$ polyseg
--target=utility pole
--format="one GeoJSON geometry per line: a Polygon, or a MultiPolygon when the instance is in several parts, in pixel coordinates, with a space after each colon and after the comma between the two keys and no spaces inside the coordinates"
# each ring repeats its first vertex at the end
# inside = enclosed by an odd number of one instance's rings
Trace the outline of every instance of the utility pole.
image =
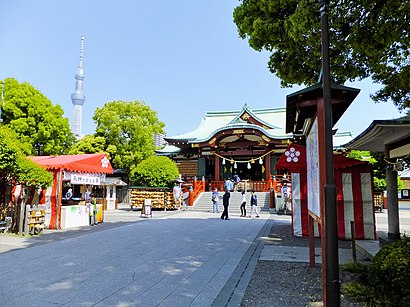
{"type": "Polygon", "coordinates": [[[325,306],[340,306],[340,292],[339,269],[338,246],[337,221],[336,188],[334,183],[333,160],[332,128],[333,124],[332,115],[330,65],[329,50],[328,1],[329,0],[319,0],[321,29],[322,51],[323,89],[323,108],[319,108],[323,112],[324,124],[324,128],[325,168],[322,173],[325,177],[324,192],[324,230],[323,232],[324,238],[323,242],[325,246],[324,250],[325,254],[324,262],[325,260],[324,275],[324,284],[325,288],[324,295],[324,302],[325,306]]]}

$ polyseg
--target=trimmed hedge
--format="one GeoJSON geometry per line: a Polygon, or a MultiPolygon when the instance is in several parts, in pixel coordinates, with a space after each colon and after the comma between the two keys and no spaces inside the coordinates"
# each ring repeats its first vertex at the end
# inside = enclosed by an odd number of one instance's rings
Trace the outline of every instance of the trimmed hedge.
{"type": "Polygon", "coordinates": [[[410,238],[406,237],[394,243],[388,245],[384,247],[376,254],[371,263],[365,270],[360,270],[363,275],[360,281],[350,282],[343,285],[343,291],[347,296],[352,298],[369,306],[410,306],[410,238]]]}
{"type": "Polygon", "coordinates": [[[178,178],[179,174],[178,168],[172,160],[167,157],[161,156],[153,156],[149,158],[140,162],[137,166],[131,173],[130,179],[134,184],[142,186],[156,187],[160,187],[169,186],[175,178],[178,178]]]}

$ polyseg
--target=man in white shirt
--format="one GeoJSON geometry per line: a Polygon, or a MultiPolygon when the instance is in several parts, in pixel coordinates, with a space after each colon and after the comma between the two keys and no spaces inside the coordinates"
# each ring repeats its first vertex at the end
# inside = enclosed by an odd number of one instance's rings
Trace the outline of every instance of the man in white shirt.
{"type": "Polygon", "coordinates": [[[181,208],[181,188],[179,184],[175,184],[173,191],[174,201],[176,205],[180,210],[181,208]]]}
{"type": "Polygon", "coordinates": [[[283,202],[283,208],[285,211],[288,210],[290,210],[290,200],[291,194],[290,187],[286,184],[288,183],[284,182],[281,189],[281,193],[283,202]],[[289,209],[288,208],[289,206],[289,209]]]}

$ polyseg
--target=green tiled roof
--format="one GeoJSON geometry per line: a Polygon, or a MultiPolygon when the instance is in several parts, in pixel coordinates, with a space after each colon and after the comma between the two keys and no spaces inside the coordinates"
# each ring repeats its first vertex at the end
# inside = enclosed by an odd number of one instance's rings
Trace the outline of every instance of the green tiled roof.
{"type": "Polygon", "coordinates": [[[263,130],[266,135],[278,139],[289,138],[291,135],[285,133],[286,108],[280,108],[258,109],[252,110],[245,104],[241,110],[233,111],[229,111],[207,112],[201,121],[197,129],[187,133],[165,138],[168,141],[185,141],[189,143],[193,143],[210,139],[216,132],[225,129],[248,128],[253,128],[263,130]],[[265,129],[259,126],[245,122],[240,117],[245,111],[269,128],[265,129]]]}

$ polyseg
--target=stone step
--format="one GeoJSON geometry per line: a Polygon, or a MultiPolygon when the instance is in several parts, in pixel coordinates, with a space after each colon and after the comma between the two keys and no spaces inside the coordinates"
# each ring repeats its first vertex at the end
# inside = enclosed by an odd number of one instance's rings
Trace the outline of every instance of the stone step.
{"type": "MultiPolygon", "coordinates": [[[[213,192],[202,192],[195,202],[193,206],[188,208],[189,210],[207,212],[213,212],[213,206],[211,198],[213,192]]],[[[231,213],[240,215],[240,206],[242,198],[242,194],[239,192],[231,192],[229,211],[231,213]]],[[[258,200],[258,209],[261,211],[268,212],[269,210],[270,199],[269,192],[256,192],[258,200]]],[[[246,210],[250,213],[251,206],[250,205],[250,201],[251,193],[246,193],[246,210]]],[[[222,198],[223,192],[219,192],[219,211],[223,211],[222,198]]]]}

